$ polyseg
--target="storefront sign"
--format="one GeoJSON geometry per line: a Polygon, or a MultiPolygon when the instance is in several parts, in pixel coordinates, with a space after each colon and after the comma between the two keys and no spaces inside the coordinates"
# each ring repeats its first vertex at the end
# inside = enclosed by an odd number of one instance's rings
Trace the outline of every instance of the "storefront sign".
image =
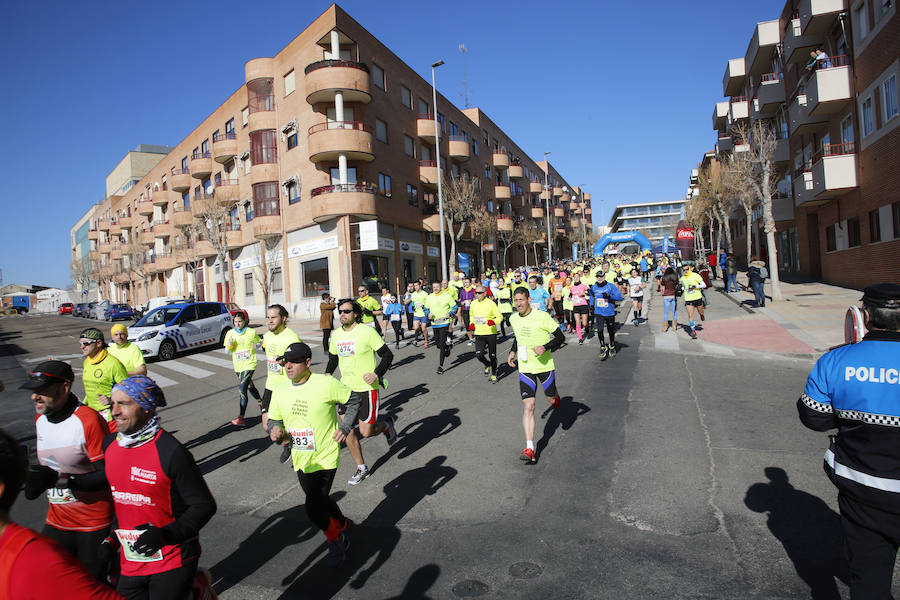
{"type": "Polygon", "coordinates": [[[439,257],[440,255],[439,249],[435,247],[429,247],[431,246],[427,247],[427,255],[430,257],[439,257]]]}
{"type": "Polygon", "coordinates": [[[382,250],[395,251],[395,244],[394,239],[390,238],[378,237],[378,249],[382,250]]]}
{"type": "Polygon", "coordinates": [[[406,253],[417,254],[421,255],[423,252],[423,248],[422,244],[412,242],[400,241],[399,243],[400,251],[406,253]]]}
{"type": "Polygon", "coordinates": [[[379,249],[380,244],[380,240],[378,236],[378,223],[374,220],[358,223],[359,231],[359,250],[364,251],[369,251],[379,249]]]}
{"type": "Polygon", "coordinates": [[[308,241],[289,247],[288,252],[288,257],[293,258],[333,249],[338,248],[338,239],[337,236],[335,236],[308,241]]]}

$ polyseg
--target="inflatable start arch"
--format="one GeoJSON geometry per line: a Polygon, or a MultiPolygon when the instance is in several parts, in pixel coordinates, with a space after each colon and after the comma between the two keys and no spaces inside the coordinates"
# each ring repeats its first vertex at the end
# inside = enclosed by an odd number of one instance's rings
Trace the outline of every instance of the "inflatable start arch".
{"type": "Polygon", "coordinates": [[[602,257],[604,249],[611,243],[628,242],[635,242],[640,245],[641,249],[648,251],[652,249],[652,243],[643,235],[636,231],[628,231],[605,234],[593,247],[593,257],[602,257]]]}

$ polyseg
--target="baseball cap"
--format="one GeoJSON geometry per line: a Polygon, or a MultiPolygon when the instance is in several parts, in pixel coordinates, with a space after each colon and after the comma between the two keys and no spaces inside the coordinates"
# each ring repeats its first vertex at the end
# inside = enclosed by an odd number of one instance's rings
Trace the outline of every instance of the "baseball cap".
{"type": "Polygon", "coordinates": [[[301,342],[296,342],[289,345],[286,349],[283,355],[279,356],[276,360],[282,360],[294,363],[299,363],[311,358],[312,355],[310,347],[306,344],[301,342]]]}
{"type": "Polygon", "coordinates": [[[74,381],[74,373],[72,367],[67,363],[56,360],[51,360],[38,364],[33,371],[28,371],[29,380],[20,386],[19,389],[39,390],[46,387],[65,381],[71,383],[74,381]]]}

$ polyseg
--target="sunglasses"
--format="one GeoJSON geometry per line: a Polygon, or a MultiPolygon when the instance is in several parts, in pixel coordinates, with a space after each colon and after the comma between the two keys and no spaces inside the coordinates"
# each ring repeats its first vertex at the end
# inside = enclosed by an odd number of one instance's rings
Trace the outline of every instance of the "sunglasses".
{"type": "Polygon", "coordinates": [[[338,312],[341,314],[349,314],[353,313],[353,311],[352,309],[348,310],[346,309],[340,310],[339,308],[338,312]]]}
{"type": "Polygon", "coordinates": [[[82,347],[85,347],[93,344],[98,342],[95,340],[91,341],[86,341],[88,342],[83,341],[79,341],[79,345],[82,347]]]}
{"type": "Polygon", "coordinates": [[[359,288],[358,293],[364,293],[368,291],[365,289],[360,289],[359,288]]]}
{"type": "Polygon", "coordinates": [[[475,294],[485,294],[485,291],[476,291],[475,294]]]}

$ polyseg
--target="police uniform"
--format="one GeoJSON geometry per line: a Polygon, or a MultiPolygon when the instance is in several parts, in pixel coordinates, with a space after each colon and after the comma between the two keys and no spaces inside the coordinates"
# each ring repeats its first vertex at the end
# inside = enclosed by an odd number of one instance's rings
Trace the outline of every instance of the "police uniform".
{"type": "MultiPolygon", "coordinates": [[[[807,427],[816,431],[839,430],[825,454],[824,465],[826,473],[837,487],[845,554],[850,568],[850,585],[852,598],[889,598],[893,568],[900,539],[900,331],[870,330],[859,343],[840,347],[824,355],[818,360],[809,376],[805,389],[797,403],[800,420],[807,427]]],[[[865,289],[863,300],[865,305],[900,311],[900,284],[880,284],[865,289]]]]}

